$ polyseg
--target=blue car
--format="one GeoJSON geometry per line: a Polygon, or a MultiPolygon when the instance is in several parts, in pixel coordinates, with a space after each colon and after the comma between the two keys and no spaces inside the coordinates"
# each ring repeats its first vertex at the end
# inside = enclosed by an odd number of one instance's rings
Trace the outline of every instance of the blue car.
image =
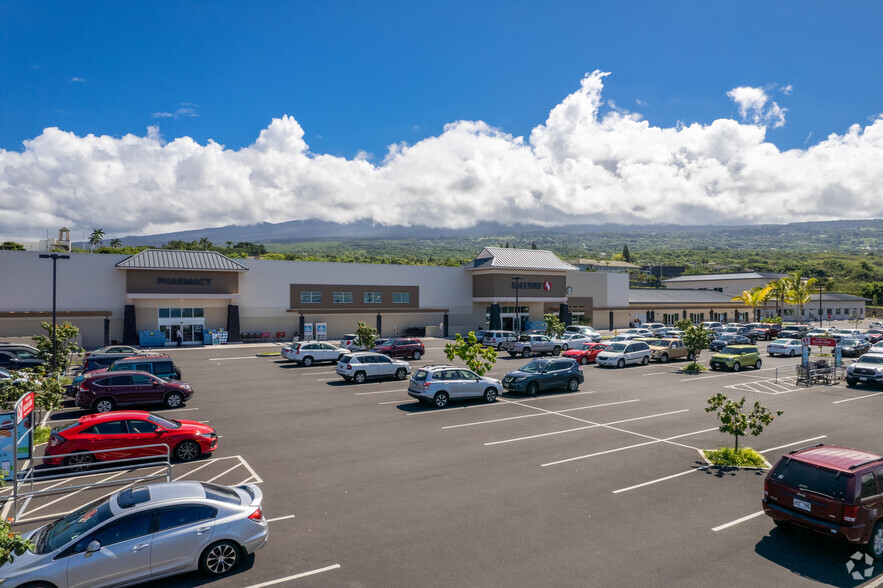
{"type": "Polygon", "coordinates": [[[504,390],[519,393],[525,393],[531,396],[535,396],[541,391],[556,389],[565,389],[569,391],[576,391],[584,379],[582,368],[575,360],[568,358],[553,358],[551,359],[536,359],[513,371],[506,374],[502,381],[504,390]]]}

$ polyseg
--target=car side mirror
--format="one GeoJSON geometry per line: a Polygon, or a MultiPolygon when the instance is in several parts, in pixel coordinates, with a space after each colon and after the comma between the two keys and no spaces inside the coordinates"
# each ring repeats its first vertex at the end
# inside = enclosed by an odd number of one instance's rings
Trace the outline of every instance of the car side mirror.
{"type": "Polygon", "coordinates": [[[155,380],[153,380],[152,383],[153,386],[159,386],[159,381],[155,380]]]}
{"type": "Polygon", "coordinates": [[[100,551],[101,547],[100,541],[94,540],[87,545],[86,549],[86,553],[93,553],[99,551],[100,551]]]}

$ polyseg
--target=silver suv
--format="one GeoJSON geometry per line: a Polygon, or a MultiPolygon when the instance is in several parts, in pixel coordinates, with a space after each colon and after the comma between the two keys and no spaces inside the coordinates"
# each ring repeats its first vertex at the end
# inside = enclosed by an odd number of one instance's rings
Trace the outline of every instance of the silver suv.
{"type": "Polygon", "coordinates": [[[498,350],[502,350],[504,342],[514,342],[518,340],[518,335],[512,331],[498,331],[486,331],[482,338],[483,345],[493,347],[498,350]]]}
{"type": "Polygon", "coordinates": [[[847,366],[846,380],[847,386],[855,386],[859,384],[883,384],[883,353],[879,353],[872,351],[858,358],[858,360],[847,366]]]}
{"type": "Polygon", "coordinates": [[[498,395],[502,393],[502,383],[498,380],[480,376],[468,369],[449,365],[433,365],[420,367],[410,380],[408,394],[424,403],[431,403],[438,408],[446,407],[450,399],[482,398],[489,403],[494,402],[498,395]]]}
{"type": "Polygon", "coordinates": [[[411,371],[410,365],[405,361],[393,359],[386,355],[372,352],[358,352],[351,355],[346,355],[341,358],[336,367],[336,372],[347,381],[354,381],[361,384],[368,379],[379,378],[395,378],[403,381],[411,371]]]}

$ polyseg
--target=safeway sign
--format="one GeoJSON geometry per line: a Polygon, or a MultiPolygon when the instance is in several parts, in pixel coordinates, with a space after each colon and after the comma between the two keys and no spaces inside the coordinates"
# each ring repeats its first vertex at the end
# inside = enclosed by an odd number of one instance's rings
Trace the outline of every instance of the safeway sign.
{"type": "Polygon", "coordinates": [[[35,397],[34,392],[29,392],[21,397],[16,404],[16,410],[17,420],[20,422],[24,420],[28,415],[30,415],[34,408],[34,399],[35,397]]]}
{"type": "Polygon", "coordinates": [[[837,343],[836,339],[821,337],[806,337],[802,339],[804,345],[827,347],[836,347],[837,343]]]}

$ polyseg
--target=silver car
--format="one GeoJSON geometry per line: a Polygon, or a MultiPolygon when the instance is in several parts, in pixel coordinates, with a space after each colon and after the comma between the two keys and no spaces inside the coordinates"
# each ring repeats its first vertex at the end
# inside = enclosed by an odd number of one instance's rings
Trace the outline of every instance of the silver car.
{"type": "Polygon", "coordinates": [[[500,381],[492,378],[482,377],[468,369],[456,367],[451,365],[437,365],[435,366],[425,366],[417,370],[409,382],[408,394],[422,402],[430,402],[439,409],[445,407],[451,399],[483,398],[485,402],[491,403],[495,401],[498,395],[502,393],[502,385],[500,381]]]}
{"type": "Polygon", "coordinates": [[[405,361],[393,359],[386,355],[373,352],[358,352],[340,358],[335,371],[347,381],[354,381],[358,383],[364,383],[367,379],[384,378],[395,378],[403,381],[411,371],[410,365],[405,361]]]}
{"type": "Polygon", "coordinates": [[[139,486],[119,491],[85,506],[25,536],[36,544],[35,552],[29,551],[0,567],[0,584],[3,588],[36,585],[75,588],[129,585],[198,569],[211,576],[219,576],[232,570],[243,557],[263,547],[268,539],[268,526],[261,509],[262,491],[254,484],[229,487],[191,481],[139,486]]]}
{"type": "Polygon", "coordinates": [[[309,342],[296,342],[282,348],[281,355],[291,361],[301,364],[307,368],[317,362],[323,362],[325,361],[337,363],[348,351],[340,348],[329,342],[324,342],[313,341],[309,342]]]}

